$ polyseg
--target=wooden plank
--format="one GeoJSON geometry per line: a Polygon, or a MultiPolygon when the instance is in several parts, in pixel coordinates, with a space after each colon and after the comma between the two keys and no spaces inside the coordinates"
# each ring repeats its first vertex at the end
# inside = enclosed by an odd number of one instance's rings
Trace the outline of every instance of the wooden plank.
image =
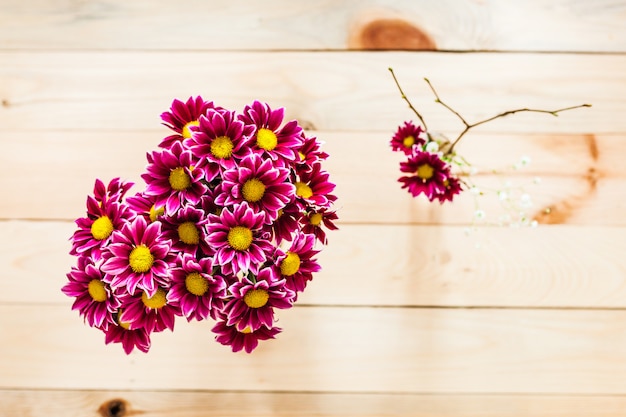
{"type": "Polygon", "coordinates": [[[178,323],[174,332],[154,334],[151,353],[126,356],[119,346],[105,346],[101,332],[84,326],[74,313],[63,306],[41,305],[0,306],[0,368],[0,389],[8,389],[223,390],[412,393],[460,393],[625,394],[626,336],[623,330],[626,311],[498,310],[299,307],[279,313],[280,326],[285,330],[276,340],[267,341],[251,354],[234,354],[214,341],[208,322],[178,323]]]}
{"type": "Polygon", "coordinates": [[[426,1],[395,1],[391,4],[385,0],[347,1],[332,3],[307,4],[282,0],[267,1],[262,5],[249,0],[234,4],[191,0],[182,7],[166,1],[136,0],[132,4],[119,0],[108,0],[95,3],[79,3],[62,0],[47,1],[36,6],[16,0],[5,0],[0,9],[3,18],[0,27],[0,47],[6,49],[135,49],[207,50],[340,49],[351,48],[398,49],[561,51],[626,52],[626,35],[623,29],[624,4],[620,2],[597,1],[590,4],[569,0],[556,4],[535,0],[512,4],[508,2],[478,2],[467,0],[426,1]],[[175,26],[178,30],[163,30],[175,26]]]}
{"type": "MultiPolygon", "coordinates": [[[[538,307],[626,308],[626,261],[623,256],[625,228],[542,226],[535,229],[482,228],[466,237],[462,227],[386,225],[342,225],[341,229],[330,234],[330,242],[318,256],[322,268],[300,298],[299,303],[313,305],[432,306],[538,307]]],[[[10,221],[0,223],[0,264],[5,265],[0,283],[0,303],[48,303],[61,304],[69,309],[72,301],[59,290],[66,282],[66,275],[75,261],[69,254],[69,239],[75,226],[68,222],[38,222],[10,221]]]]}
{"type": "MultiPolygon", "coordinates": [[[[480,170],[472,182],[489,192],[482,198],[466,192],[451,204],[430,204],[422,199],[414,199],[398,184],[400,155],[390,151],[389,144],[390,133],[313,132],[325,142],[324,149],[331,155],[324,166],[331,174],[331,180],[337,183],[338,206],[341,216],[340,223],[395,223],[472,224],[477,204],[487,215],[484,222],[497,223],[501,216],[511,215],[495,191],[504,189],[506,181],[511,181],[511,194],[519,198],[522,192],[514,189],[522,186],[534,204],[526,210],[528,217],[549,224],[626,225],[625,208],[626,169],[621,160],[626,148],[625,134],[605,135],[541,135],[481,133],[468,135],[459,146],[459,151],[480,170]],[[530,165],[517,171],[510,168],[525,156],[531,159],[530,165]],[[487,175],[496,168],[503,176],[487,175]],[[540,184],[533,183],[536,178],[543,180],[540,184]]],[[[0,194],[11,197],[0,200],[0,218],[73,219],[84,216],[86,195],[92,192],[95,177],[107,182],[112,178],[119,177],[135,182],[137,191],[144,187],[140,176],[146,165],[145,153],[156,148],[158,141],[168,133],[164,129],[134,132],[68,131],[35,132],[13,131],[6,133],[0,163],[4,167],[0,179],[0,194]]]]}
{"type": "Polygon", "coordinates": [[[423,114],[432,130],[453,130],[463,128],[452,114],[436,103],[422,77],[429,77],[443,98],[470,121],[485,119],[506,110],[527,107],[551,110],[590,102],[595,107],[567,112],[556,118],[549,115],[524,113],[481,126],[480,131],[500,132],[600,134],[626,131],[626,103],[618,98],[626,95],[626,55],[571,54],[485,53],[470,54],[456,53],[299,52],[247,53],[227,52],[17,52],[0,52],[0,125],[3,131],[24,130],[79,129],[97,131],[154,129],[159,123],[158,115],[169,107],[172,100],[200,94],[228,108],[238,109],[255,99],[267,101],[274,107],[287,107],[287,118],[294,118],[317,130],[393,131],[402,120],[413,116],[401,98],[387,69],[393,66],[406,92],[423,114]]]}
{"type": "Polygon", "coordinates": [[[561,417],[622,417],[626,408],[626,398],[622,396],[473,395],[453,394],[401,394],[321,393],[177,391],[130,391],[0,390],[0,401],[7,416],[14,415],[37,417],[47,417],[51,415],[80,416],[95,415],[96,410],[105,415],[106,410],[123,410],[124,415],[139,414],[146,417],[238,417],[244,415],[283,417],[331,417],[350,416],[369,417],[394,416],[429,417],[435,415],[441,417],[561,417]]]}

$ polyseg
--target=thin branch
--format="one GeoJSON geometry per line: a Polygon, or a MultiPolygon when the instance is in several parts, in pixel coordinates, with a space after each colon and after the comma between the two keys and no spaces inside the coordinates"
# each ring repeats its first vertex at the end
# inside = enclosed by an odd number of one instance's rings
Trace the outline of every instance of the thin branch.
{"type": "Polygon", "coordinates": [[[441,100],[438,94],[428,79],[424,78],[431,90],[435,96],[435,102],[436,102],[442,105],[451,112],[458,117],[465,126],[465,128],[452,143],[447,153],[452,153],[454,147],[467,132],[472,128],[477,126],[494,120],[503,117],[520,112],[528,112],[545,113],[550,114],[556,117],[561,112],[574,109],[586,107],[591,107],[591,104],[585,104],[553,110],[532,109],[526,108],[506,111],[489,118],[480,121],[472,124],[468,123],[459,113],[441,100]]]}
{"type": "Polygon", "coordinates": [[[435,102],[436,102],[442,105],[458,117],[464,125],[468,128],[470,127],[469,123],[456,111],[453,109],[448,105],[441,100],[438,94],[432,85],[428,78],[424,78],[424,79],[428,85],[435,96],[435,102]]]}
{"type": "Polygon", "coordinates": [[[421,115],[415,108],[409,100],[404,92],[401,87],[398,81],[392,68],[390,66],[388,69],[390,72],[399,91],[401,95],[402,99],[404,99],[407,103],[410,109],[416,114],[422,125],[424,129],[424,131],[428,133],[428,130],[425,122],[423,117],[421,115]]]}

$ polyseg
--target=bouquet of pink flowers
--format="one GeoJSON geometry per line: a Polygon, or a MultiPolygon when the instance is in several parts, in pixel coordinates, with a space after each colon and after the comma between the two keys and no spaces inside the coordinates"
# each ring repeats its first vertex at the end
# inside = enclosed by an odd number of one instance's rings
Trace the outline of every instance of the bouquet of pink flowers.
{"type": "Polygon", "coordinates": [[[176,317],[184,317],[187,321],[211,318],[215,323],[212,329],[219,343],[250,353],[263,340],[274,338],[281,330],[275,324],[274,309],[289,309],[320,267],[315,257],[319,252],[315,243],[327,244],[326,230],[334,230],[337,216],[332,206],[337,197],[332,194],[335,187],[321,163],[328,157],[317,138],[306,134],[296,120],[284,123],[284,109],[273,109],[257,100],[238,113],[215,105],[198,97],[184,101],[174,100],[169,111],[161,115],[163,123],[174,132],[162,140],[157,150],[147,154],[148,165],[144,174],[145,189],[133,195],[127,194],[134,184],[115,178],[107,185],[96,179],[93,195],[87,197],[87,216],[76,220],[78,228],[72,236],[71,254],[78,257],[61,291],[75,300],[73,306],[89,325],[105,332],[105,343],[121,343],[127,355],[135,348],[146,353],[151,345],[150,334],[168,329],[173,330],[176,317]]]}

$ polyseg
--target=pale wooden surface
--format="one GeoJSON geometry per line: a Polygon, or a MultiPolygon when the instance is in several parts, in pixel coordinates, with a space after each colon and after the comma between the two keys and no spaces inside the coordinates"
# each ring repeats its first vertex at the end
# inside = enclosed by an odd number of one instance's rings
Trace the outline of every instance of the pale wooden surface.
{"type": "MultiPolygon", "coordinates": [[[[286,2],[138,1],[1,0],[0,5],[0,411],[0,416],[354,416],[506,416],[626,416],[626,167],[626,1],[535,0],[515,3],[499,0],[286,2]],[[293,309],[279,312],[284,333],[249,355],[233,353],[213,341],[209,323],[177,323],[176,332],[155,335],[151,353],[126,356],[118,346],[104,346],[102,334],[83,325],[60,290],[73,259],[67,254],[74,218],[82,216],[84,203],[96,177],[107,180],[117,175],[137,182],[145,164],[145,155],[165,133],[158,116],[173,100],[199,94],[236,109],[256,98],[284,108],[323,141],[330,156],[326,166],[337,185],[340,230],[330,234],[330,245],[319,255],[323,268],[293,309]],[[559,115],[519,114],[477,128],[457,148],[481,170],[474,180],[485,187],[500,186],[491,169],[503,170],[528,155],[532,163],[506,177],[516,185],[524,185],[535,203],[529,211],[540,227],[519,229],[486,225],[472,229],[475,200],[467,194],[451,205],[439,206],[412,199],[396,182],[398,157],[389,151],[388,140],[398,124],[412,117],[386,69],[393,66],[406,91],[433,128],[452,137],[463,126],[435,102],[422,77],[430,77],[444,99],[472,122],[517,107],[556,108],[588,102],[594,107],[559,115]]],[[[496,197],[478,201],[492,223],[501,212],[496,197]]]]}

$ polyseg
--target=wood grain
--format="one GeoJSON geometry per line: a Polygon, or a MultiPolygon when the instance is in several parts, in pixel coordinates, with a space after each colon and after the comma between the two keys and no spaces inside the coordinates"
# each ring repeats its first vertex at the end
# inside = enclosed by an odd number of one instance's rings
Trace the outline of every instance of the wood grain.
{"type": "Polygon", "coordinates": [[[75,313],[64,306],[42,305],[1,305],[0,310],[0,368],[0,389],[35,389],[39,388],[129,390],[145,389],[190,390],[314,391],[375,393],[532,393],[555,394],[619,394],[625,391],[626,354],[625,310],[598,311],[576,310],[446,310],[436,309],[296,307],[278,314],[283,333],[259,347],[252,355],[236,354],[213,340],[209,322],[178,322],[175,331],[154,335],[150,354],[125,355],[120,346],[105,346],[101,332],[85,326],[75,313]]]}
{"type": "Polygon", "coordinates": [[[409,417],[570,417],[621,417],[626,407],[626,399],[622,396],[577,396],[426,394],[397,394],[319,393],[175,391],[102,391],[38,390],[0,390],[0,401],[3,405],[0,416],[7,417],[15,415],[35,417],[61,416],[76,417],[106,415],[106,411],[123,410],[118,415],[141,415],[147,417],[239,417],[243,416],[310,417],[339,417],[343,416],[364,417],[404,416],[409,417]]]}
{"type": "Polygon", "coordinates": [[[623,29],[624,4],[607,0],[584,3],[574,0],[562,0],[557,3],[535,0],[514,4],[503,2],[480,2],[468,0],[448,0],[435,2],[402,0],[391,3],[381,0],[306,3],[272,0],[260,4],[250,0],[228,3],[188,0],[183,7],[167,1],[135,0],[132,4],[119,0],[105,0],[97,2],[75,2],[66,0],[34,1],[5,0],[0,9],[3,18],[0,27],[0,49],[14,49],[193,50],[317,50],[324,49],[339,50],[362,48],[383,49],[423,49],[423,34],[432,39],[431,44],[441,50],[483,50],[624,52],[626,48],[626,35],[623,29]]]}
{"type": "MultiPolygon", "coordinates": [[[[625,228],[542,226],[536,229],[482,228],[466,237],[463,227],[387,225],[344,225],[330,235],[330,242],[318,256],[322,268],[300,298],[300,304],[319,305],[426,306],[459,307],[533,307],[626,308],[626,261],[623,256],[625,228]]],[[[70,308],[71,300],[60,291],[75,260],[69,254],[69,238],[75,229],[72,222],[0,222],[0,264],[4,265],[4,279],[0,281],[0,303],[17,304],[55,303],[70,308]]]]}
{"type": "MultiPolygon", "coordinates": [[[[501,216],[518,215],[505,207],[508,202],[520,204],[521,194],[528,193],[533,204],[524,210],[527,216],[545,224],[626,225],[625,202],[621,196],[626,195],[626,170],[621,160],[626,148],[625,135],[553,135],[470,133],[459,146],[459,152],[480,170],[470,181],[486,192],[482,198],[466,192],[455,200],[454,204],[431,204],[422,199],[414,199],[398,184],[400,156],[389,149],[390,133],[370,133],[321,131],[312,133],[325,143],[323,149],[332,155],[324,164],[337,188],[340,223],[367,223],[468,225],[475,221],[474,212],[478,207],[488,215],[482,223],[497,224],[501,216]],[[510,201],[501,201],[496,191],[507,189],[512,197],[510,201]],[[524,156],[532,160],[527,167],[513,169],[524,156]],[[492,170],[497,170],[499,175],[491,175],[492,170]]],[[[159,140],[168,133],[163,130],[102,132],[88,131],[5,132],[0,162],[7,175],[0,175],[0,194],[10,197],[0,200],[0,218],[55,219],[74,219],[84,216],[86,196],[91,193],[95,179],[99,178],[106,182],[117,176],[136,183],[135,191],[145,188],[140,176],[146,165],[145,153],[155,149],[159,140]]]]}
{"type": "Polygon", "coordinates": [[[620,97],[626,96],[626,55],[574,54],[477,53],[473,54],[440,53],[312,52],[273,52],[270,60],[264,52],[206,52],[17,52],[0,52],[0,122],[4,142],[9,140],[5,131],[45,131],[63,129],[76,129],[107,132],[111,131],[152,129],[159,126],[159,114],[168,108],[173,99],[201,95],[231,109],[239,109],[256,99],[267,101],[274,107],[287,107],[287,118],[294,118],[317,130],[373,132],[391,132],[405,119],[414,117],[401,98],[387,69],[393,67],[406,92],[424,115],[431,131],[449,131],[463,128],[455,116],[435,102],[423,78],[428,77],[445,100],[470,121],[478,121],[507,110],[526,107],[552,110],[587,103],[593,104],[592,108],[574,110],[555,117],[544,114],[523,113],[480,126],[479,130],[492,132],[601,134],[626,132],[626,105],[620,97]]]}

